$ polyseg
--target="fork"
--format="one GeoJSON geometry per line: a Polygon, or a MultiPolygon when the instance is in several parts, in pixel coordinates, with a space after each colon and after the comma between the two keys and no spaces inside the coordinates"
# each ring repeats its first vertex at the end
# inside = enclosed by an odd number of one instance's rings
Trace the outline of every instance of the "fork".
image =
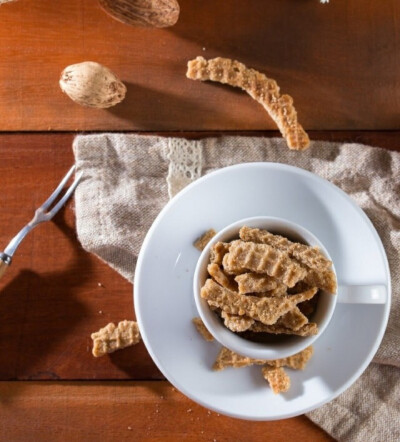
{"type": "Polygon", "coordinates": [[[11,264],[13,256],[19,245],[28,233],[39,224],[51,220],[67,201],[71,196],[82,178],[82,172],[77,175],[74,181],[59,201],[50,209],[53,204],[61,193],[70,178],[75,170],[75,164],[63,178],[57,187],[44,204],[37,209],[33,218],[10,242],[4,251],[5,252],[0,252],[0,279],[11,264]]]}

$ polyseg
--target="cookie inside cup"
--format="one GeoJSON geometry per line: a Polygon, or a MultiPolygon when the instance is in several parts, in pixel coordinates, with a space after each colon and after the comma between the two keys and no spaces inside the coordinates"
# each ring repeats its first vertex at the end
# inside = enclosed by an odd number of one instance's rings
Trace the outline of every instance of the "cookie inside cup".
{"type": "Polygon", "coordinates": [[[284,353],[292,354],[310,344],[323,330],[329,321],[335,303],[336,277],[332,262],[321,244],[311,233],[293,223],[275,218],[263,217],[244,220],[228,227],[214,237],[200,259],[202,271],[200,276],[198,297],[196,302],[203,320],[215,338],[224,340],[223,344],[234,351],[253,357],[268,349],[272,358],[284,353]],[[224,339],[228,333],[235,338],[224,339]]]}

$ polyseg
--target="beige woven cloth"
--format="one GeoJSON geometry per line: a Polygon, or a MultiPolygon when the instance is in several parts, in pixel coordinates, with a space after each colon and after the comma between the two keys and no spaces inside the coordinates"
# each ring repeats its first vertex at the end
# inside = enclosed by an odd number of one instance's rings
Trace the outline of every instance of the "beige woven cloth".
{"type": "Polygon", "coordinates": [[[378,231],[387,251],[392,274],[393,302],[389,324],[382,344],[370,366],[353,386],[332,402],[308,414],[311,419],[338,440],[349,441],[400,441],[400,171],[400,154],[363,145],[320,142],[313,142],[311,148],[304,152],[289,151],[281,139],[234,137],[213,138],[197,141],[149,136],[103,134],[76,137],[74,147],[77,169],[84,172],[84,178],[76,192],[76,212],[78,236],[85,250],[94,253],[132,282],[137,256],[143,239],[152,222],[169,198],[190,182],[202,175],[218,168],[244,162],[265,161],[286,163],[309,170],[329,180],[343,189],[365,210],[378,231]]]}

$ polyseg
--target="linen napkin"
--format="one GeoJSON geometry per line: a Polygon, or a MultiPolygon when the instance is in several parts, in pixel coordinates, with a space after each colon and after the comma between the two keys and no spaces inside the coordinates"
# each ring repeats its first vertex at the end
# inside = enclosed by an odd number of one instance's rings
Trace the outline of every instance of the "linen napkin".
{"type": "Polygon", "coordinates": [[[76,192],[76,213],[78,237],[85,249],[95,254],[129,280],[133,281],[134,269],[142,241],[152,222],[169,198],[195,179],[216,169],[239,163],[259,161],[279,162],[297,166],[309,170],[334,183],[350,195],[372,220],[384,244],[389,259],[392,277],[393,293],[392,309],[386,334],[373,362],[355,384],[333,401],[308,414],[309,418],[338,440],[349,441],[400,441],[400,206],[400,153],[358,144],[312,142],[310,149],[304,152],[289,151],[282,139],[239,137],[208,138],[198,141],[175,138],[118,134],[77,136],[73,147],[78,171],[83,171],[84,177],[76,192]]]}

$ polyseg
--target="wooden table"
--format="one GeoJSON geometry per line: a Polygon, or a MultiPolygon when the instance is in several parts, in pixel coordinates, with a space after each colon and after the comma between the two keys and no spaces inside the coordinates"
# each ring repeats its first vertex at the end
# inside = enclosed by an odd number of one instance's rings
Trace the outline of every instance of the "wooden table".
{"type": "MultiPolygon", "coordinates": [[[[163,30],[135,29],[114,21],[104,14],[95,0],[20,0],[0,6],[0,131],[0,172],[3,180],[0,198],[0,244],[4,245],[30,217],[73,162],[71,147],[74,131],[111,130],[146,131],[195,137],[214,134],[218,131],[271,136],[274,125],[256,104],[244,94],[221,86],[192,82],[184,78],[186,61],[198,55],[209,57],[219,55],[237,58],[277,79],[283,90],[294,97],[301,121],[315,139],[354,141],[400,150],[400,85],[399,32],[400,6],[399,1],[331,0],[330,5],[319,5],[317,0],[298,1],[284,0],[232,0],[228,2],[181,0],[182,18],[174,28],[163,30]],[[128,85],[128,96],[122,104],[109,110],[84,109],[76,105],[59,91],[58,75],[66,65],[84,60],[99,61],[113,69],[128,85]]],[[[101,261],[83,251],[75,235],[73,202],[51,223],[40,226],[23,243],[9,272],[0,283],[0,440],[24,441],[29,440],[229,440],[322,441],[331,439],[304,416],[277,422],[249,423],[217,415],[191,402],[166,382],[151,360],[142,344],[99,359],[92,358],[90,333],[110,322],[134,318],[131,285],[101,261]]]]}

